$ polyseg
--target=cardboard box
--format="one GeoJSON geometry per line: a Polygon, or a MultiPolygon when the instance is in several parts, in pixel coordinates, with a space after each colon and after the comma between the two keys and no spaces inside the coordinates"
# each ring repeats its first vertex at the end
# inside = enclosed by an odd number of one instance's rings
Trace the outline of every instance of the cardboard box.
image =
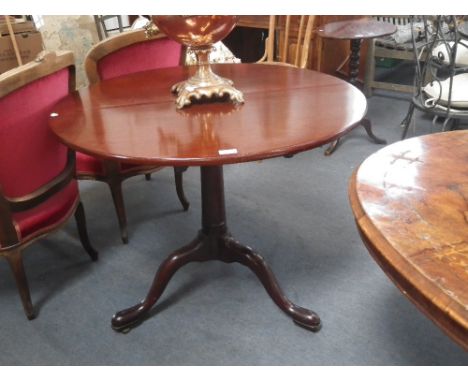
{"type": "MultiPolygon", "coordinates": [[[[35,32],[15,33],[15,37],[17,42],[21,57],[24,64],[33,60],[37,55],[37,54],[43,50],[43,44],[42,37],[40,32],[34,31],[35,32]]],[[[18,64],[10,36],[11,35],[0,35],[0,74],[18,66],[18,64]]]]}
{"type": "MultiPolygon", "coordinates": [[[[12,29],[14,33],[21,33],[35,31],[37,30],[33,21],[24,21],[22,22],[13,22],[11,23],[12,29]]],[[[9,34],[8,27],[6,23],[0,21],[0,35],[7,35],[9,34]]]]}

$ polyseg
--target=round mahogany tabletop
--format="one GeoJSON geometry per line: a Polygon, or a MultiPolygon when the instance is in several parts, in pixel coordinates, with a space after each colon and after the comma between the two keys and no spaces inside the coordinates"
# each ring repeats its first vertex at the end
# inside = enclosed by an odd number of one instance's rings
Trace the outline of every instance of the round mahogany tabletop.
{"type": "Polygon", "coordinates": [[[381,37],[395,33],[397,29],[394,24],[379,21],[366,18],[358,19],[345,21],[341,21],[329,23],[319,28],[318,35],[323,38],[340,39],[367,39],[381,37]]]}
{"type": "Polygon", "coordinates": [[[170,93],[171,85],[186,78],[195,71],[193,67],[177,67],[137,73],[104,81],[73,93],[57,104],[50,118],[49,123],[54,133],[67,145],[73,149],[105,159],[115,159],[132,163],[180,166],[216,165],[249,161],[285,155],[310,149],[334,140],[344,134],[364,117],[367,107],[366,99],[360,91],[344,81],[328,75],[312,71],[281,66],[254,64],[221,64],[212,66],[215,73],[233,80],[236,87],[244,93],[245,104],[236,105],[226,102],[214,102],[193,105],[176,111],[175,96],[170,93]]]}
{"type": "Polygon", "coordinates": [[[401,290],[426,314],[467,350],[468,348],[468,131],[453,131],[404,140],[386,147],[366,159],[355,173],[350,183],[349,193],[352,207],[360,233],[370,252],[382,268],[401,290]]]}

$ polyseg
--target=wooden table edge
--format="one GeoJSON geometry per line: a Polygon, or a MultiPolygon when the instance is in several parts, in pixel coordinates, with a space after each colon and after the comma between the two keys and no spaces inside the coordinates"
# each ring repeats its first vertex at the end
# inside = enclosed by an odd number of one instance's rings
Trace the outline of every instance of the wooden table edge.
{"type": "Polygon", "coordinates": [[[292,146],[286,146],[272,151],[243,155],[236,155],[220,157],[190,158],[179,158],[163,157],[150,159],[139,157],[129,157],[118,155],[106,155],[100,152],[92,150],[87,150],[72,143],[62,138],[60,134],[56,133],[54,127],[49,126],[57,139],[62,143],[76,152],[83,153],[104,160],[116,160],[123,163],[168,167],[175,166],[175,167],[184,166],[192,167],[207,166],[214,166],[236,164],[252,162],[260,160],[269,159],[285,156],[291,156],[315,149],[342,137],[358,126],[361,120],[351,124],[337,134],[315,142],[292,146]]]}
{"type": "MultiPolygon", "coordinates": [[[[352,20],[336,21],[324,24],[320,26],[317,30],[317,35],[321,38],[325,39],[344,40],[352,40],[356,39],[363,40],[368,40],[376,38],[384,37],[393,34],[397,32],[397,26],[389,23],[387,23],[393,30],[393,32],[388,32],[376,34],[371,36],[357,37],[349,37],[351,36],[343,37],[331,36],[323,29],[327,25],[346,22],[353,23],[357,23],[358,21],[364,19],[355,19],[357,20],[352,20]]],[[[380,23],[385,23],[381,21],[375,20],[375,22],[380,23]]]]}
{"type": "Polygon", "coordinates": [[[445,332],[451,338],[465,350],[468,351],[468,325],[461,318],[464,307],[449,299],[445,293],[431,283],[420,273],[410,271],[415,268],[391,246],[391,245],[374,225],[365,212],[359,199],[356,186],[360,165],[353,173],[350,179],[348,187],[348,195],[358,231],[363,242],[372,257],[388,277],[407,298],[423,313],[445,332]],[[427,288],[428,293],[423,292],[421,286],[427,288]],[[371,241],[370,237],[379,239],[371,241]],[[435,300],[434,295],[438,296],[435,300]]]}

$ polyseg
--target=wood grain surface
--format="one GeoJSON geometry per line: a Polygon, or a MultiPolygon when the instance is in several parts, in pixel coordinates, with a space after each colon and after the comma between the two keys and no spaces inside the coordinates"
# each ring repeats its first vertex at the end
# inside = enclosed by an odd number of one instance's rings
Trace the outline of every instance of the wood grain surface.
{"type": "Polygon", "coordinates": [[[250,161],[300,152],[325,144],[344,134],[361,120],[366,113],[367,105],[366,99],[360,91],[342,80],[317,72],[293,68],[253,64],[222,64],[213,66],[214,72],[234,81],[234,85],[244,93],[246,103],[236,106],[227,102],[213,102],[195,105],[177,111],[170,89],[173,84],[188,77],[195,69],[190,67],[177,67],[138,73],[101,82],[76,92],[59,103],[53,111],[59,115],[50,118],[49,123],[56,135],[67,145],[77,150],[103,158],[114,159],[133,163],[182,166],[215,165],[250,161]]]}
{"type": "Polygon", "coordinates": [[[361,236],[370,252],[382,268],[408,298],[464,348],[468,350],[468,131],[455,131],[424,136],[402,141],[382,149],[365,160],[352,177],[349,190],[351,204],[361,236]]]}

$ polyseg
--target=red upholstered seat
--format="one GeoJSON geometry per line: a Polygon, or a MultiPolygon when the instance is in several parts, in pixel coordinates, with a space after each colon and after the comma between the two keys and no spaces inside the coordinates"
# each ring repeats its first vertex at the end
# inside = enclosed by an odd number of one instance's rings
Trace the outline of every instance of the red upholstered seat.
{"type": "Polygon", "coordinates": [[[74,210],[74,208],[79,200],[77,181],[74,180],[62,190],[38,206],[29,210],[22,212],[14,213],[13,217],[19,237],[23,240],[28,239],[29,236],[36,236],[40,232],[46,231],[51,227],[66,221],[74,210]]]}
{"type": "MultiPolygon", "coordinates": [[[[89,175],[104,175],[102,161],[99,159],[83,153],[77,151],[76,155],[77,161],[77,171],[80,175],[84,176],[89,175]]],[[[125,163],[120,163],[120,170],[122,174],[129,172],[138,170],[146,168],[156,168],[153,166],[144,166],[125,163]]]]}
{"type": "Polygon", "coordinates": [[[76,152],[76,161],[77,173],[84,174],[90,174],[103,175],[102,164],[101,160],[96,158],[80,152],[76,152]]]}

